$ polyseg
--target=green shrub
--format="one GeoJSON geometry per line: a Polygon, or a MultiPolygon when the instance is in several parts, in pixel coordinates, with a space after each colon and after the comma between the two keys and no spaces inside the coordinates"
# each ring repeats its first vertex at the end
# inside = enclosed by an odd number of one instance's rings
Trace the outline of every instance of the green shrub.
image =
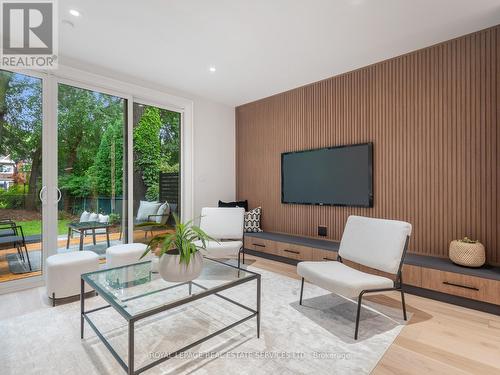
{"type": "Polygon", "coordinates": [[[109,216],[109,223],[113,225],[114,224],[119,224],[120,222],[120,215],[116,213],[110,213],[109,216]]]}
{"type": "Polygon", "coordinates": [[[0,190],[0,207],[7,209],[17,209],[24,208],[25,200],[25,195],[26,197],[25,191],[28,191],[28,188],[25,189],[23,185],[13,185],[7,190],[0,190]]]}

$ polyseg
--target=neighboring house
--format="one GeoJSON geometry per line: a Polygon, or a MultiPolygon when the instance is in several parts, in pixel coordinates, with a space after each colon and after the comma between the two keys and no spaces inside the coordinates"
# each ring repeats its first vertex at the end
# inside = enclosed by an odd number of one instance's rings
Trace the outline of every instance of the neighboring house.
{"type": "Polygon", "coordinates": [[[15,176],[16,163],[10,159],[10,155],[5,156],[0,156],[0,188],[6,190],[14,184],[14,174],[15,176]]]}
{"type": "Polygon", "coordinates": [[[22,171],[23,162],[16,162],[10,159],[10,155],[4,156],[0,154],[0,188],[6,190],[13,185],[17,183],[25,183],[25,173],[18,171],[22,171]]]}

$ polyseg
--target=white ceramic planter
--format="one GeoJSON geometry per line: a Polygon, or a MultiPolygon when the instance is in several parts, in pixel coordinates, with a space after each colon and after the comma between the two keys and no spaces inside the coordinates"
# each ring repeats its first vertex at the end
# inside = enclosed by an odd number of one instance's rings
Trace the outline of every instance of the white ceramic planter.
{"type": "Polygon", "coordinates": [[[170,282],[184,282],[196,279],[201,273],[203,266],[203,255],[198,251],[192,256],[188,265],[184,262],[180,263],[180,256],[176,254],[166,254],[162,255],[159,261],[158,268],[160,274],[163,279],[170,282]]]}

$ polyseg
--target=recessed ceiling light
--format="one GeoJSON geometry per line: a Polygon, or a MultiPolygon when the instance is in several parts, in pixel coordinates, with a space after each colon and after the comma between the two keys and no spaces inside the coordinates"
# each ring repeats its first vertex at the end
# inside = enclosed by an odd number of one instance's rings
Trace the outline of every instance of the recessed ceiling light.
{"type": "Polygon", "coordinates": [[[212,73],[216,72],[216,67],[214,66],[210,66],[209,69],[210,72],[212,73]]]}
{"type": "Polygon", "coordinates": [[[79,11],[74,9],[70,9],[69,12],[72,16],[77,17],[81,16],[80,15],[80,12],[79,11]]]}

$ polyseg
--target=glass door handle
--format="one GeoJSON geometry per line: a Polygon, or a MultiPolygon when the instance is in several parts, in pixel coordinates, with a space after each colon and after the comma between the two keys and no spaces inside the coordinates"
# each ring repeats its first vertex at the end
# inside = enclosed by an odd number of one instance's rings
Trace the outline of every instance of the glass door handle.
{"type": "Polygon", "coordinates": [[[62,197],[62,193],[59,188],[56,187],[57,193],[57,198],[56,203],[59,203],[62,197]]]}
{"type": "Polygon", "coordinates": [[[45,194],[44,194],[46,191],[47,187],[45,184],[40,190],[39,194],[39,198],[42,203],[42,204],[46,204],[47,203],[45,198],[45,194]]]}

